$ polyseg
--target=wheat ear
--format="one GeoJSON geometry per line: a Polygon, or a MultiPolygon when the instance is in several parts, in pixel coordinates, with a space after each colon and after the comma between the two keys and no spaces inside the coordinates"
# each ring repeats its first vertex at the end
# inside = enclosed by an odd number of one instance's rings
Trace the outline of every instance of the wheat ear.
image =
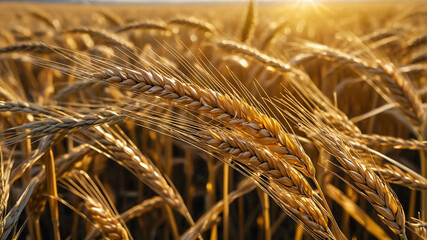
{"type": "Polygon", "coordinates": [[[97,38],[114,45],[118,46],[122,46],[126,48],[130,51],[132,52],[136,52],[136,48],[132,42],[130,42],[123,38],[111,32],[106,31],[101,29],[81,28],[75,28],[68,31],[70,33],[84,33],[88,34],[93,37],[97,38]]]}
{"type": "MultiPolygon", "coordinates": [[[[4,158],[3,154],[3,150],[4,149],[0,148],[0,222],[2,222],[7,208],[7,203],[8,203],[11,184],[10,185],[9,178],[13,163],[12,159],[6,160],[4,158]]],[[[3,226],[0,226],[0,236],[3,232],[3,226]]]]}
{"type": "Polygon", "coordinates": [[[410,173],[409,172],[405,172],[399,168],[393,165],[389,164],[383,164],[382,166],[378,166],[372,165],[371,167],[368,163],[367,166],[369,166],[371,170],[377,173],[381,176],[388,182],[395,184],[401,185],[409,188],[421,190],[427,190],[427,179],[418,177],[419,176],[414,176],[410,173]]]}
{"type": "MultiPolygon", "coordinates": [[[[58,157],[55,161],[55,167],[56,175],[58,180],[62,179],[74,166],[76,164],[84,159],[83,156],[91,150],[87,144],[83,144],[74,148],[69,152],[58,157]]],[[[37,184],[35,189],[28,203],[29,208],[32,213],[34,218],[38,218],[44,211],[45,205],[47,200],[47,196],[43,195],[46,193],[46,176],[42,174],[41,180],[37,184]]]]}
{"type": "Polygon", "coordinates": [[[32,178],[32,179],[18,200],[15,204],[9,211],[6,216],[2,221],[0,224],[0,229],[4,230],[0,237],[1,240],[6,240],[8,236],[13,229],[26,205],[38,182],[40,181],[41,175],[42,174],[38,174],[38,175],[32,178]]]}
{"type": "Polygon", "coordinates": [[[314,139],[317,144],[331,153],[335,157],[342,167],[340,168],[349,175],[353,181],[352,183],[360,190],[360,194],[372,204],[381,220],[396,234],[405,237],[405,217],[403,208],[395,194],[388,184],[384,183],[383,180],[361,161],[356,158],[354,153],[352,153],[353,150],[346,145],[343,139],[340,139],[340,135],[330,128],[329,130],[321,129],[323,130],[305,129],[305,133],[313,139],[314,139]]]}
{"type": "Polygon", "coordinates": [[[427,223],[419,219],[415,218],[411,218],[407,223],[410,228],[422,239],[426,239],[427,237],[427,223]]]}
{"type": "Polygon", "coordinates": [[[197,18],[195,17],[179,17],[181,18],[176,18],[169,21],[169,24],[172,24],[185,26],[197,29],[204,32],[214,32],[216,31],[214,26],[208,22],[205,21],[197,18]]]}
{"type": "Polygon", "coordinates": [[[381,76],[380,86],[390,93],[391,93],[391,98],[400,105],[399,109],[411,122],[417,126],[420,126],[425,120],[425,112],[423,108],[421,99],[411,82],[404,76],[391,64],[385,64],[380,61],[371,64],[361,59],[345,53],[339,50],[316,44],[306,44],[308,48],[315,52],[308,54],[300,54],[290,61],[291,65],[299,64],[314,59],[319,58],[347,63],[370,74],[381,76]]]}
{"type": "Polygon", "coordinates": [[[249,140],[245,140],[243,137],[231,132],[209,130],[198,133],[201,138],[209,145],[216,148],[221,152],[231,155],[232,159],[241,163],[246,166],[255,167],[256,171],[254,172],[264,174],[271,179],[274,179],[278,184],[284,186],[288,190],[296,194],[302,194],[308,197],[312,197],[312,191],[311,187],[302,175],[293,167],[285,161],[283,161],[261,145],[255,143],[249,140]]]}
{"type": "Polygon", "coordinates": [[[115,26],[120,26],[123,22],[121,18],[113,12],[108,10],[102,10],[98,12],[110,23],[115,26]]]}
{"type": "Polygon", "coordinates": [[[37,19],[45,23],[52,28],[52,29],[57,30],[61,28],[61,25],[59,21],[55,19],[52,19],[47,13],[37,10],[34,10],[30,11],[31,15],[35,17],[37,19]]]}
{"type": "Polygon", "coordinates": [[[166,202],[160,197],[157,196],[152,198],[145,200],[139,204],[138,204],[127,210],[121,214],[120,215],[122,219],[126,222],[134,218],[138,217],[147,212],[149,212],[153,209],[159,207],[166,202]]]}
{"type": "Polygon", "coordinates": [[[310,159],[304,152],[301,146],[288,134],[283,129],[278,121],[261,113],[255,108],[243,101],[237,98],[208,89],[202,88],[196,85],[188,84],[173,78],[163,76],[153,71],[147,71],[143,70],[137,71],[115,68],[117,69],[110,69],[91,75],[96,79],[100,81],[115,84],[121,87],[134,92],[157,96],[169,100],[203,114],[223,123],[230,124],[245,129],[248,134],[255,138],[257,142],[271,146],[271,150],[282,156],[284,160],[287,160],[295,164],[304,172],[308,175],[313,176],[315,169],[310,159]]]}
{"type": "Polygon", "coordinates": [[[247,7],[246,14],[244,20],[243,28],[242,28],[240,40],[243,42],[246,42],[251,36],[254,30],[256,18],[255,13],[254,3],[253,0],[250,0],[247,7]]]}
{"type": "Polygon", "coordinates": [[[72,118],[67,118],[69,117],[59,119],[55,118],[47,118],[43,120],[21,125],[15,128],[19,130],[26,129],[33,129],[27,133],[21,135],[20,137],[33,136],[42,136],[61,132],[62,133],[69,133],[75,131],[87,129],[94,126],[104,124],[109,124],[113,125],[123,121],[124,117],[119,115],[112,111],[103,111],[98,114],[94,115],[88,115],[84,116],[80,119],[72,118]]]}
{"type": "Polygon", "coordinates": [[[384,136],[376,134],[352,134],[351,137],[355,139],[364,143],[369,146],[379,146],[392,147],[396,149],[400,149],[421,150],[426,149],[426,144],[423,142],[418,140],[412,139],[406,140],[408,139],[397,138],[388,136],[384,136]]]}
{"type": "Polygon", "coordinates": [[[166,25],[164,22],[160,21],[154,21],[150,20],[152,21],[145,21],[133,23],[123,26],[121,26],[115,30],[116,33],[120,33],[132,30],[142,29],[153,30],[166,31],[168,30],[166,25]]]}
{"type": "Polygon", "coordinates": [[[6,53],[21,52],[25,52],[44,53],[52,53],[55,48],[49,47],[46,45],[42,43],[38,42],[24,42],[26,43],[21,43],[4,47],[0,48],[0,52],[1,54],[6,53]]]}
{"type": "Polygon", "coordinates": [[[97,185],[88,174],[83,171],[73,170],[67,174],[64,180],[60,180],[69,190],[84,200],[87,209],[96,228],[102,232],[105,237],[114,240],[126,240],[131,238],[120,217],[112,207],[113,206],[97,186],[97,185]]]}
{"type": "Polygon", "coordinates": [[[188,211],[180,195],[170,185],[167,180],[163,177],[161,173],[148,158],[123,140],[99,127],[95,127],[96,131],[91,131],[86,134],[97,141],[99,146],[106,150],[101,153],[112,155],[113,159],[131,171],[136,177],[149,186],[157,193],[172,207],[176,209],[185,216],[188,217],[188,211]]]}

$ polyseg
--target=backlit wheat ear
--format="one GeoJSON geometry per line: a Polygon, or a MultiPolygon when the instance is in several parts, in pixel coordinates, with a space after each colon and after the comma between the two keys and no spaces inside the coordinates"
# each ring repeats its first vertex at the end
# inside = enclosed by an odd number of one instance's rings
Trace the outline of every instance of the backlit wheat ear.
{"type": "MultiPolygon", "coordinates": [[[[90,150],[89,145],[83,144],[74,148],[69,152],[57,158],[55,164],[56,175],[58,180],[63,178],[66,174],[74,168],[76,164],[84,160],[90,150]]],[[[45,195],[47,190],[46,181],[46,176],[42,171],[42,176],[40,180],[37,184],[35,188],[34,192],[28,202],[28,206],[32,213],[34,218],[39,218],[44,211],[45,205],[47,201],[48,197],[45,195]]]]}
{"type": "Polygon", "coordinates": [[[290,109],[286,114],[291,120],[292,118],[304,133],[320,148],[324,149],[336,159],[340,165],[340,169],[349,175],[352,180],[350,183],[353,184],[361,195],[370,202],[383,222],[396,234],[406,238],[405,229],[405,214],[399,200],[390,186],[386,183],[367,166],[358,156],[357,151],[351,147],[349,138],[336,130],[328,126],[309,114],[308,110],[297,102],[290,96],[281,101],[284,106],[290,109]]]}
{"type": "Polygon", "coordinates": [[[82,171],[75,170],[69,173],[68,173],[65,179],[61,181],[70,191],[82,198],[93,222],[97,229],[102,232],[104,236],[110,239],[129,239],[131,238],[120,217],[110,201],[104,195],[89,175],[82,171]]]}
{"type": "Polygon", "coordinates": [[[245,42],[250,39],[255,27],[256,17],[255,9],[253,0],[250,0],[247,8],[243,26],[240,39],[243,42],[245,42]]]}
{"type": "Polygon", "coordinates": [[[327,124],[341,132],[347,135],[355,135],[357,134],[362,135],[361,131],[353,122],[349,120],[345,114],[336,114],[338,109],[333,108],[335,109],[327,109],[331,111],[319,111],[315,110],[313,113],[315,117],[317,117],[322,123],[327,124]]]}
{"type": "Polygon", "coordinates": [[[130,42],[119,36],[115,34],[101,29],[81,28],[76,28],[68,31],[70,33],[85,33],[90,35],[93,37],[97,38],[110,44],[118,46],[122,46],[129,50],[131,52],[136,52],[136,48],[133,43],[130,42]]]}
{"type": "Polygon", "coordinates": [[[159,207],[165,203],[165,201],[160,197],[157,196],[152,198],[145,200],[139,204],[129,209],[121,214],[120,215],[121,218],[126,222],[137,217],[138,217],[147,212],[149,212],[153,209],[159,207]]]}
{"type": "Polygon", "coordinates": [[[415,218],[411,218],[407,223],[410,229],[411,229],[422,239],[423,239],[427,238],[427,223],[419,219],[415,218]]]}
{"type": "Polygon", "coordinates": [[[98,11],[106,20],[114,26],[117,26],[122,25],[123,21],[120,17],[121,16],[116,15],[113,11],[105,10],[98,11]]]}
{"type": "Polygon", "coordinates": [[[34,10],[30,11],[32,16],[33,16],[37,19],[45,23],[49,26],[55,30],[59,30],[61,28],[61,24],[60,23],[57,19],[53,19],[46,13],[39,10],[34,10]]]}
{"type": "Polygon", "coordinates": [[[376,165],[370,166],[368,163],[369,168],[380,176],[382,177],[388,182],[401,185],[410,188],[424,190],[424,192],[427,188],[427,179],[423,178],[419,178],[418,176],[412,176],[414,175],[408,172],[405,172],[399,168],[393,165],[387,164],[382,165],[384,166],[374,166],[376,165]]]}
{"type": "Polygon", "coordinates": [[[281,33],[288,23],[287,21],[283,21],[279,23],[273,23],[275,24],[263,42],[260,49],[262,50],[266,50],[269,46],[272,41],[281,33]]]}
{"type": "Polygon", "coordinates": [[[68,133],[79,130],[83,129],[87,129],[94,126],[102,124],[111,124],[113,125],[123,121],[124,117],[116,114],[115,112],[109,111],[105,111],[95,115],[91,115],[85,116],[81,119],[65,118],[58,119],[52,118],[48,118],[42,121],[35,122],[22,125],[15,128],[20,130],[25,129],[33,129],[30,131],[20,136],[20,137],[33,136],[42,136],[61,132],[62,133],[68,133]]]}
{"type": "Polygon", "coordinates": [[[180,195],[176,191],[167,181],[151,161],[137,150],[123,140],[99,127],[95,127],[96,131],[87,132],[87,135],[97,141],[102,149],[108,154],[112,155],[113,159],[133,173],[136,177],[149,186],[157,193],[171,206],[176,209],[185,216],[188,216],[188,211],[180,195]]]}
{"type": "Polygon", "coordinates": [[[405,217],[403,209],[398,199],[393,191],[388,184],[384,183],[382,179],[377,175],[361,161],[357,159],[351,149],[347,147],[344,141],[338,137],[324,130],[318,130],[317,132],[313,132],[314,129],[304,131],[312,138],[316,139],[316,143],[323,147],[334,156],[343,168],[340,168],[351,177],[353,181],[352,183],[359,189],[361,195],[368,200],[375,209],[383,222],[396,234],[403,236],[405,236],[405,217]]]}
{"type": "MultiPolygon", "coordinates": [[[[266,65],[274,68],[280,71],[285,73],[290,72],[297,72],[297,70],[292,68],[291,65],[290,65],[263,53],[256,49],[240,43],[228,40],[222,40],[217,42],[218,47],[222,48],[229,51],[232,51],[251,57],[256,60],[266,65]]],[[[303,72],[299,71],[298,74],[302,74],[303,76],[303,72]]]]}
{"type": "Polygon", "coordinates": [[[273,184],[269,187],[266,188],[270,190],[275,192],[273,194],[278,196],[281,201],[280,202],[276,201],[276,202],[281,208],[287,212],[297,221],[301,223],[305,226],[307,231],[314,233],[314,235],[325,238],[334,238],[328,226],[328,221],[327,214],[324,210],[320,209],[316,203],[310,198],[303,197],[299,197],[289,192],[282,191],[273,184]]]}
{"type": "MultiPolygon", "coordinates": [[[[6,215],[6,211],[8,203],[10,187],[9,178],[11,172],[13,161],[10,159],[4,159],[3,150],[4,149],[0,148],[0,178],[1,176],[0,183],[0,222],[3,222],[3,220],[6,215]]],[[[3,224],[1,224],[0,229],[0,236],[3,232],[3,224]]]]}
{"type": "Polygon", "coordinates": [[[0,53],[4,53],[23,52],[44,53],[53,53],[54,48],[48,46],[42,43],[38,42],[29,42],[25,43],[21,43],[0,48],[0,53]]]}
{"type": "Polygon", "coordinates": [[[365,144],[369,146],[377,146],[390,147],[398,149],[409,149],[414,150],[425,149],[426,145],[422,142],[414,139],[410,140],[392,137],[375,134],[362,134],[359,128],[352,123],[349,119],[342,115],[332,112],[324,112],[314,111],[315,116],[319,118],[323,123],[328,124],[332,127],[345,134],[351,136],[355,140],[365,144]]]}
{"type": "Polygon", "coordinates": [[[126,32],[128,31],[141,29],[152,30],[166,31],[168,30],[166,25],[164,22],[160,21],[141,21],[143,22],[138,22],[129,24],[124,26],[121,26],[115,30],[117,34],[118,33],[126,32]]]}
{"type": "Polygon", "coordinates": [[[172,24],[185,26],[197,29],[204,32],[215,32],[215,27],[211,24],[210,23],[194,17],[179,17],[181,18],[176,18],[169,21],[169,24],[172,24]]]}
{"type": "Polygon", "coordinates": [[[5,240],[8,239],[8,236],[11,232],[19,219],[21,214],[25,207],[29,199],[41,177],[41,174],[34,176],[22,194],[16,202],[14,206],[9,210],[6,216],[0,223],[1,227],[0,229],[3,231],[0,237],[1,240],[5,240]]]}
{"type": "Polygon", "coordinates": [[[427,147],[425,143],[417,140],[411,139],[410,140],[392,137],[379,135],[377,134],[352,134],[351,136],[356,139],[364,143],[369,146],[380,146],[391,147],[397,149],[401,149],[422,150],[427,148],[425,147],[427,147]]]}
{"type": "Polygon", "coordinates": [[[275,147],[283,147],[277,150],[279,154],[291,155],[295,156],[299,168],[308,175],[313,176],[315,170],[311,161],[305,153],[302,148],[290,135],[283,131],[281,126],[278,121],[259,112],[253,107],[239,99],[230,97],[229,95],[202,88],[196,85],[191,85],[178,80],[160,75],[153,71],[147,71],[143,70],[137,71],[121,69],[107,69],[103,72],[94,74],[93,77],[98,80],[117,85],[128,90],[138,93],[157,96],[187,107],[221,122],[247,129],[246,132],[256,139],[257,142],[271,146],[272,150],[275,151],[275,147]]]}
{"type": "Polygon", "coordinates": [[[244,140],[244,137],[236,134],[218,131],[212,130],[214,131],[203,131],[199,133],[202,139],[209,145],[216,148],[220,151],[231,155],[235,161],[241,162],[244,165],[251,167],[255,167],[256,172],[264,174],[268,177],[274,179],[278,185],[284,185],[288,190],[297,194],[302,194],[308,197],[312,197],[312,190],[310,186],[302,175],[288,163],[272,153],[270,151],[263,149],[262,145],[257,145],[250,141],[244,140]]]}
{"type": "Polygon", "coordinates": [[[308,48],[315,51],[314,53],[299,55],[289,62],[293,65],[312,60],[317,58],[330,59],[334,61],[339,61],[344,62],[364,71],[365,72],[372,75],[378,75],[381,77],[381,81],[377,83],[379,87],[384,89],[392,95],[388,96],[393,99],[401,106],[399,110],[411,120],[416,126],[420,126],[425,120],[425,112],[422,106],[422,102],[419,95],[416,92],[414,87],[410,81],[404,76],[391,64],[386,64],[379,61],[371,64],[361,59],[345,53],[339,50],[316,44],[305,44],[308,48]]]}

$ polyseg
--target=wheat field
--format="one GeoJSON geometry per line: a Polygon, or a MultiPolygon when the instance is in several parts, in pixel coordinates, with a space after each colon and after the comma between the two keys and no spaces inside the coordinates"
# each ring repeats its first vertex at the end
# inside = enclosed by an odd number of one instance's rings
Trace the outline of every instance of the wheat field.
{"type": "Polygon", "coordinates": [[[248,1],[240,4],[156,5],[41,3],[0,2],[0,239],[211,239],[352,239],[427,239],[427,115],[427,6],[422,1],[398,2],[333,2],[297,1],[285,4],[248,1]]]}

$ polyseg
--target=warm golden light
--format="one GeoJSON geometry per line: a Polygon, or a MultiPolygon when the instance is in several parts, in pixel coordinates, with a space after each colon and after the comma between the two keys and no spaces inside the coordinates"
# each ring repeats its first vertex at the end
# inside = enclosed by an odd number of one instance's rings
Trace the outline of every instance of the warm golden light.
{"type": "Polygon", "coordinates": [[[307,3],[314,4],[314,0],[297,0],[302,3],[307,3]]]}

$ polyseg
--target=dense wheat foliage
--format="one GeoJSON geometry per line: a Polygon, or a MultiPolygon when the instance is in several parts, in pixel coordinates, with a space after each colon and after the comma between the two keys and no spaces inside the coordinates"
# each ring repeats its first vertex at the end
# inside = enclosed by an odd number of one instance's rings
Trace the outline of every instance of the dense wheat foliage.
{"type": "Polygon", "coordinates": [[[268,5],[253,0],[241,5],[117,5],[0,3],[0,239],[267,239],[427,239],[427,60],[427,6],[421,2],[341,3],[309,3],[302,1],[284,5],[268,5]]]}

